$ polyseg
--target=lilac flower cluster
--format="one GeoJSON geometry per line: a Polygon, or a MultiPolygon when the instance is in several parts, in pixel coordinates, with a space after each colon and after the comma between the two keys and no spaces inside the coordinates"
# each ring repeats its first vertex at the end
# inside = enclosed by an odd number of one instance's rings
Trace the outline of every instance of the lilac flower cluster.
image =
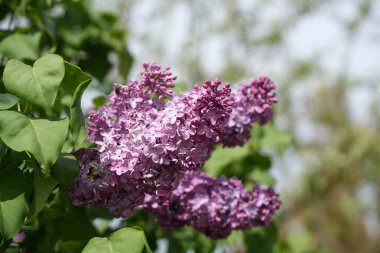
{"type": "Polygon", "coordinates": [[[225,238],[230,234],[232,230],[240,230],[247,229],[257,226],[266,226],[269,222],[274,212],[279,208],[280,204],[277,193],[276,195],[272,188],[263,189],[256,185],[251,191],[246,190],[240,181],[236,178],[228,179],[224,177],[214,179],[201,172],[186,172],[178,188],[172,192],[170,196],[146,196],[144,205],[144,209],[153,214],[157,222],[168,231],[181,227],[189,225],[202,232],[213,239],[220,239],[225,238]]]}
{"type": "Polygon", "coordinates": [[[200,169],[205,161],[209,157],[214,146],[220,140],[224,123],[228,119],[233,101],[229,85],[219,88],[222,83],[218,80],[205,82],[202,86],[197,85],[189,92],[180,97],[176,97],[167,89],[173,87],[174,76],[169,72],[169,68],[162,69],[156,64],[144,64],[144,69],[141,73],[143,79],[139,81],[132,81],[129,86],[114,85],[114,90],[109,97],[109,105],[89,114],[89,123],[87,127],[87,131],[90,141],[96,144],[96,149],[84,151],[77,156],[82,170],[74,183],[70,195],[75,205],[92,204],[100,204],[106,207],[116,216],[126,217],[132,214],[135,206],[141,205],[145,194],[165,194],[176,188],[184,171],[200,169]],[[173,97],[171,101],[164,103],[169,97],[173,97]]]}
{"type": "Polygon", "coordinates": [[[272,90],[275,86],[268,78],[260,78],[241,88],[233,95],[229,85],[222,86],[219,80],[207,81],[201,86],[197,85],[190,91],[178,97],[170,89],[174,87],[175,78],[168,67],[161,69],[160,65],[145,63],[141,72],[142,80],[132,80],[128,86],[115,84],[109,98],[108,105],[103,106],[97,111],[90,112],[86,130],[90,141],[96,145],[93,149],[81,150],[75,153],[81,170],[69,193],[75,205],[96,204],[106,207],[117,217],[127,217],[133,214],[135,207],[143,205],[145,196],[169,196],[178,185],[185,172],[199,170],[210,156],[216,144],[222,143],[227,146],[242,145],[242,141],[248,138],[236,135],[246,135],[246,131],[256,121],[263,123],[271,118],[271,105],[277,100],[272,90]]]}
{"type": "Polygon", "coordinates": [[[242,146],[250,139],[250,133],[253,123],[257,122],[262,125],[268,122],[272,117],[272,104],[279,102],[274,91],[275,87],[274,83],[268,77],[259,77],[261,78],[251,80],[250,83],[241,85],[235,94],[233,94],[234,102],[233,108],[225,129],[224,135],[221,142],[224,146],[232,147],[238,145],[242,146]]]}

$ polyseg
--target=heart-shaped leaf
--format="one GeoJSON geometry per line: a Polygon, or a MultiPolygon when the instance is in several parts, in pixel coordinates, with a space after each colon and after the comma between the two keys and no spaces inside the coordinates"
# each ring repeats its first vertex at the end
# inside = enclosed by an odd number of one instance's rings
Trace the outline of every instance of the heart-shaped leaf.
{"type": "Polygon", "coordinates": [[[117,231],[109,238],[104,238],[96,237],[91,239],[81,253],[105,252],[103,253],[122,253],[126,252],[131,253],[141,253],[146,252],[151,253],[150,249],[145,236],[143,230],[139,228],[134,228],[126,227],[128,228],[123,228],[117,231]]]}
{"type": "Polygon", "coordinates": [[[41,119],[33,120],[19,113],[12,111],[0,111],[0,137],[5,144],[12,149],[19,152],[24,151],[30,152],[35,158],[46,174],[48,174],[51,166],[55,163],[58,158],[63,145],[67,136],[69,120],[67,118],[57,121],[52,121],[41,119]]]}
{"type": "Polygon", "coordinates": [[[18,102],[18,98],[11,94],[7,93],[3,94],[0,94],[0,110],[3,110],[8,109],[14,106],[18,102]]]}
{"type": "Polygon", "coordinates": [[[8,169],[0,171],[0,238],[2,237],[4,239],[0,239],[0,246],[3,240],[7,240],[9,239],[20,230],[24,223],[27,213],[29,209],[27,199],[28,199],[29,185],[28,186],[29,181],[27,177],[21,173],[21,171],[16,168],[8,168],[8,169]]]}
{"type": "Polygon", "coordinates": [[[64,76],[65,71],[63,59],[57,55],[49,54],[37,60],[33,65],[33,67],[25,64],[18,60],[14,59],[9,60],[5,67],[3,78],[5,88],[11,93],[31,104],[38,106],[44,109],[47,113],[51,113],[53,108],[56,97],[57,97],[58,89],[64,76]]]}

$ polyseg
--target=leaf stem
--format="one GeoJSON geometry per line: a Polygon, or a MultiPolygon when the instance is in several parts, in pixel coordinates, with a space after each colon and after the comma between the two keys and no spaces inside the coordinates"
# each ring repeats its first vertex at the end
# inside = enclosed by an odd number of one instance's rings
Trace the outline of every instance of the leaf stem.
{"type": "Polygon", "coordinates": [[[31,159],[32,157],[28,151],[25,151],[29,158],[31,159]]]}
{"type": "Polygon", "coordinates": [[[26,112],[28,107],[29,103],[26,103],[26,105],[24,109],[24,114],[26,112]]]}

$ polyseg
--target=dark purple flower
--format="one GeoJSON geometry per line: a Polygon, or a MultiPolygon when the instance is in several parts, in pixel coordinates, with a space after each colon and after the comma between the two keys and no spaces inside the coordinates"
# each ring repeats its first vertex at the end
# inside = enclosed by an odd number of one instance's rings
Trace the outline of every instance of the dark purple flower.
{"type": "Polygon", "coordinates": [[[256,226],[266,226],[270,221],[274,213],[280,206],[280,202],[277,195],[272,188],[263,189],[256,185],[251,191],[246,190],[240,181],[236,178],[228,179],[224,177],[214,179],[201,172],[186,172],[178,188],[169,195],[163,196],[153,196],[147,195],[145,198],[144,209],[152,214],[157,222],[168,231],[189,225],[202,232],[213,239],[220,239],[225,238],[234,230],[240,230],[249,229],[256,226]]]}

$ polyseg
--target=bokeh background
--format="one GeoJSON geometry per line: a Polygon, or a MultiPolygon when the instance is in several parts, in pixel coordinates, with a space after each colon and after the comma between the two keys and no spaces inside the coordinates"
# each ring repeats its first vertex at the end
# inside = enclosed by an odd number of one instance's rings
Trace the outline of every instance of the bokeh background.
{"type": "MultiPolygon", "coordinates": [[[[246,176],[247,167],[260,167],[249,175],[261,183],[274,186],[280,194],[283,205],[275,219],[277,226],[246,233],[235,233],[226,240],[215,244],[185,231],[157,241],[157,252],[178,252],[187,247],[187,252],[214,252],[262,252],[327,253],[380,253],[380,28],[380,1],[372,0],[210,0],[206,1],[186,0],[144,0],[38,1],[10,1],[1,5],[1,28],[5,30],[32,26],[26,35],[28,46],[20,45],[19,53],[31,60],[36,57],[34,48],[53,50],[97,77],[86,94],[82,109],[87,110],[102,103],[113,82],[126,83],[132,78],[137,78],[141,64],[146,60],[169,66],[178,77],[178,92],[182,91],[197,83],[217,77],[232,84],[248,81],[251,77],[270,76],[278,86],[279,103],[276,107],[273,123],[261,130],[253,129],[253,139],[248,148],[217,150],[204,169],[216,176],[221,174],[246,176]],[[8,15],[11,9],[16,15],[8,15]],[[29,7],[31,2],[37,7],[29,7]],[[194,245],[190,240],[198,240],[194,245]],[[255,138],[256,134],[265,137],[255,138]]],[[[138,222],[148,233],[152,221],[146,218],[145,223],[138,222]]],[[[0,43],[0,54],[9,54],[3,39],[0,43]]],[[[115,226],[125,221],[113,220],[115,226]]],[[[133,219],[125,224],[135,224],[133,219]]]]}

